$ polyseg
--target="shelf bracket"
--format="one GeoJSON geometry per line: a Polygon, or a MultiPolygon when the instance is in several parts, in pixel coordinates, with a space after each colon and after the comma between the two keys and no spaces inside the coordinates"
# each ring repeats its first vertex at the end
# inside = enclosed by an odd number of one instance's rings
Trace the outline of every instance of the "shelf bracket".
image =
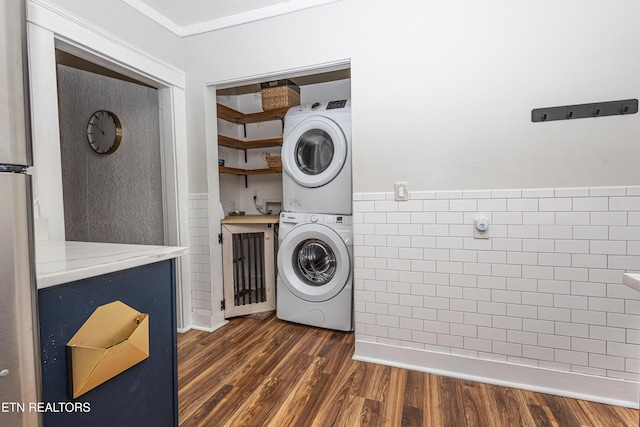
{"type": "Polygon", "coordinates": [[[248,162],[247,155],[247,149],[242,149],[244,152],[244,162],[246,163],[248,162]]]}
{"type": "Polygon", "coordinates": [[[244,138],[248,137],[247,136],[247,131],[246,124],[244,123],[242,123],[243,131],[244,138]]]}
{"type": "Polygon", "coordinates": [[[248,188],[248,175],[244,175],[245,184],[245,188],[248,188]]]}

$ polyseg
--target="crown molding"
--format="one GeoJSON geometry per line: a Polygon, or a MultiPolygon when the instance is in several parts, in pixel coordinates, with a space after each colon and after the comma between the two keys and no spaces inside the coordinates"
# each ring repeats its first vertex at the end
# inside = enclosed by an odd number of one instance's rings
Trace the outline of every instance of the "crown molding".
{"type": "Polygon", "coordinates": [[[126,76],[140,80],[155,87],[159,83],[184,89],[186,85],[185,72],[174,65],[145,51],[129,42],[62,8],[50,0],[28,0],[27,21],[53,33],[56,47],[87,60],[114,70],[126,76]]]}
{"type": "Polygon", "coordinates": [[[121,0],[126,4],[133,8],[150,19],[172,32],[176,35],[180,36],[181,27],[172,21],[149,6],[142,0],[121,0]]]}
{"type": "Polygon", "coordinates": [[[121,0],[150,19],[162,26],[176,35],[182,37],[186,37],[252,22],[314,7],[336,2],[342,0],[291,0],[266,7],[246,12],[200,23],[184,26],[179,26],[168,18],[149,6],[142,0],[121,0]]]}

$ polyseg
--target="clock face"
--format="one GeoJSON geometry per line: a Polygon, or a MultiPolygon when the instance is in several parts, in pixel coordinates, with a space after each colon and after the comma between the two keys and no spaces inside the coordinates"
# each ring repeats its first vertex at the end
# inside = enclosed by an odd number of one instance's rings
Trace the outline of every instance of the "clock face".
{"type": "Polygon", "coordinates": [[[116,115],[106,110],[99,110],[92,115],[87,125],[87,136],[89,144],[96,153],[103,154],[112,154],[118,147],[122,137],[122,129],[120,121],[116,115]]]}

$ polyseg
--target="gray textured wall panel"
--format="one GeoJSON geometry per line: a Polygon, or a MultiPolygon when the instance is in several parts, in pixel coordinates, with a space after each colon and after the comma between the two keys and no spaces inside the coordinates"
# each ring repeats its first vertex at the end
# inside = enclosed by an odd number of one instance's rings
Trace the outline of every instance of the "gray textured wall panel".
{"type": "Polygon", "coordinates": [[[154,89],[64,66],[58,65],[58,83],[65,225],[67,240],[164,245],[164,235],[158,92],[154,89]],[[123,138],[117,151],[109,155],[100,155],[94,152],[87,143],[86,129],[88,120],[96,110],[110,110],[119,117],[123,128],[123,138]]]}

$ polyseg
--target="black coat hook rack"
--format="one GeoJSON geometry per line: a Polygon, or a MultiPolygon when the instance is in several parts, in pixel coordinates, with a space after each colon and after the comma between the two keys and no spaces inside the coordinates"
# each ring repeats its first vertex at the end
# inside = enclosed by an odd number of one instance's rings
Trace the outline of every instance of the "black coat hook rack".
{"type": "Polygon", "coordinates": [[[586,118],[591,118],[616,115],[621,115],[634,114],[638,112],[638,99],[623,100],[564,106],[533,109],[531,113],[531,122],[540,122],[586,118]]]}

